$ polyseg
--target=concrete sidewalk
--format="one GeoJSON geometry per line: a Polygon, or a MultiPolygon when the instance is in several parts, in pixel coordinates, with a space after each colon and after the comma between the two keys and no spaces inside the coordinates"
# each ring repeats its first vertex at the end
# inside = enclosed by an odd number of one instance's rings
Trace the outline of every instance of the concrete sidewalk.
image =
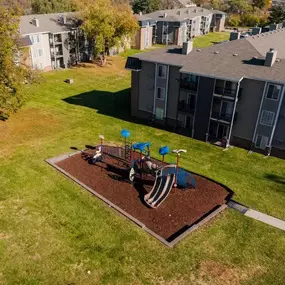
{"type": "Polygon", "coordinates": [[[285,221],[279,219],[265,214],[251,209],[239,203],[234,201],[235,200],[230,200],[227,204],[229,208],[236,210],[242,214],[246,216],[262,222],[284,231],[285,231],[285,221]]]}

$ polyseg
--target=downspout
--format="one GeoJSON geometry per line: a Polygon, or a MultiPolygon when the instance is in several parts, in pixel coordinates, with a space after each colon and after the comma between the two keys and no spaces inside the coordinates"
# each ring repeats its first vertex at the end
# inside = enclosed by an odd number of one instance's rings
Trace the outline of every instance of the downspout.
{"type": "Polygon", "coordinates": [[[240,82],[244,79],[242,78],[238,81],[237,86],[237,90],[236,94],[234,107],[233,112],[230,128],[229,134],[228,136],[227,143],[226,147],[228,148],[229,147],[232,133],[233,125],[235,117],[237,103],[238,101],[238,96],[240,88],[240,82]]]}

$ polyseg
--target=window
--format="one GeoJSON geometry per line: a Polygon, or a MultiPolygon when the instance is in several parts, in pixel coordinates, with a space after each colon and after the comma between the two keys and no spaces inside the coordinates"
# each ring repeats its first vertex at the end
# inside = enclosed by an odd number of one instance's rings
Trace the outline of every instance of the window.
{"type": "Polygon", "coordinates": [[[38,44],[40,41],[40,36],[38,35],[36,36],[37,42],[38,44]]]}
{"type": "Polygon", "coordinates": [[[30,36],[30,39],[33,44],[34,42],[34,37],[32,36],[30,36]]]}
{"type": "Polygon", "coordinates": [[[164,116],[164,109],[160,108],[157,108],[156,106],[156,112],[155,113],[156,119],[163,120],[164,116]]]}
{"type": "Polygon", "coordinates": [[[39,57],[41,57],[43,54],[43,50],[41,49],[39,49],[38,52],[39,57]]]}
{"type": "Polygon", "coordinates": [[[281,86],[277,85],[270,84],[268,87],[266,98],[268,99],[277,100],[279,99],[279,95],[281,90],[281,86]]]}
{"type": "Polygon", "coordinates": [[[267,145],[269,139],[268,137],[257,134],[255,143],[255,147],[262,149],[265,149],[267,145]]]}
{"type": "Polygon", "coordinates": [[[264,110],[263,109],[260,121],[260,124],[270,126],[272,126],[275,115],[275,113],[273,112],[268,111],[264,110]]]}
{"type": "Polygon", "coordinates": [[[166,78],[166,71],[167,67],[164,65],[159,65],[158,68],[158,77],[162,78],[166,78]]]}
{"type": "Polygon", "coordinates": [[[165,98],[165,88],[158,87],[157,90],[157,99],[164,100],[165,98]]]}

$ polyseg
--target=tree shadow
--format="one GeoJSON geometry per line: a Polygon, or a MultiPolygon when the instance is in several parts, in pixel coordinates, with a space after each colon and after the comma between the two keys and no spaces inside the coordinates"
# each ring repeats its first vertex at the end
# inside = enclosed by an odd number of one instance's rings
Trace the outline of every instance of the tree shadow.
{"type": "MultiPolygon", "coordinates": [[[[263,176],[267,179],[279,184],[284,185],[285,185],[285,177],[273,174],[266,174],[263,176]]],[[[284,191],[285,193],[285,188],[284,191]]]]}

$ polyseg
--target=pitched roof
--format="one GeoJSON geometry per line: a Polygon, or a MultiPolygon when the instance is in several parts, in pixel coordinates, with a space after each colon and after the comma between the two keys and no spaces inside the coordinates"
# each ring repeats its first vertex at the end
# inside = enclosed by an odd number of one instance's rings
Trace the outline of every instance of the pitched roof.
{"type": "Polygon", "coordinates": [[[285,53],[284,49],[285,43],[285,29],[281,29],[280,31],[267,33],[263,35],[251,37],[244,39],[218,44],[207,48],[199,49],[194,48],[190,54],[185,55],[173,53],[173,49],[179,50],[177,48],[153,50],[154,51],[134,56],[142,60],[168,64],[177,66],[181,66],[180,72],[197,74],[202,76],[226,79],[233,81],[238,81],[244,77],[248,78],[275,81],[278,82],[285,82],[285,53]],[[264,66],[264,59],[266,54],[270,48],[275,48],[278,52],[277,57],[279,60],[271,67],[264,66]]]}
{"type": "Polygon", "coordinates": [[[173,9],[167,10],[163,10],[157,11],[147,14],[143,15],[146,17],[157,21],[181,21],[199,16],[208,16],[214,13],[213,12],[213,11],[205,9],[206,8],[196,7],[191,7],[187,8],[173,9]],[[166,17],[163,16],[166,15],[166,17]]]}
{"type": "Polygon", "coordinates": [[[76,20],[75,16],[76,14],[72,12],[68,12],[64,13],[45,14],[31,15],[26,15],[21,17],[20,24],[20,34],[25,35],[25,34],[42,33],[46,32],[55,33],[65,32],[71,30],[74,22],[74,20],[76,20]],[[39,27],[36,27],[32,22],[33,19],[38,19],[39,21],[39,27]],[[62,24],[61,20],[62,16],[65,16],[67,20],[66,24],[62,24]]]}

